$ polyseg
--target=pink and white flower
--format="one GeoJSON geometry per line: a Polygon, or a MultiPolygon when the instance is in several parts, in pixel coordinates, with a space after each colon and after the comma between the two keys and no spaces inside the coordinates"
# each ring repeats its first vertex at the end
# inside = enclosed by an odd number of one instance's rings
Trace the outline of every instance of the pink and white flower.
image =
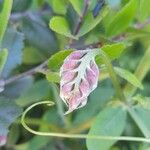
{"type": "Polygon", "coordinates": [[[97,86],[99,74],[99,70],[95,62],[95,56],[98,54],[94,51],[90,50],[83,50],[81,51],[76,51],[72,53],[64,60],[64,64],[62,66],[60,70],[61,81],[60,82],[60,96],[69,109],[68,110],[65,114],[67,114],[73,111],[86,105],[88,96],[97,86]]]}

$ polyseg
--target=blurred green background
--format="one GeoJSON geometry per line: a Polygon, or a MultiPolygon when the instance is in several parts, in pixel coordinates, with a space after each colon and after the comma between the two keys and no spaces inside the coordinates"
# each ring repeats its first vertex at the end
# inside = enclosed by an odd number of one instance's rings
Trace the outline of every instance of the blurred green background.
{"type": "MultiPolygon", "coordinates": [[[[83,108],[67,116],[67,124],[63,119],[62,114],[62,110],[65,107],[60,100],[59,95],[58,83],[52,83],[56,80],[57,81],[60,79],[55,78],[58,74],[59,70],[55,70],[56,76],[46,78],[45,73],[46,68],[45,68],[34,73],[33,72],[20,77],[16,80],[12,77],[32,69],[41,64],[48,59],[54,54],[61,50],[68,48],[70,39],[67,37],[51,30],[49,26],[50,19],[55,16],[64,16],[68,22],[70,30],[73,33],[79,19],[79,13],[84,9],[84,0],[14,0],[9,22],[2,44],[2,48],[7,48],[9,53],[6,63],[0,77],[0,89],[4,90],[0,94],[0,124],[0,135],[6,135],[8,133],[6,145],[2,146],[0,149],[5,150],[85,150],[87,149],[85,140],[56,138],[36,136],[31,134],[23,128],[20,122],[20,119],[14,119],[21,114],[22,110],[36,102],[44,100],[51,100],[57,103],[55,106],[51,108],[43,105],[31,111],[26,121],[30,126],[36,130],[49,132],[51,131],[58,132],[81,133],[87,133],[96,115],[106,106],[110,103],[115,93],[115,91],[110,80],[106,74],[102,71],[97,89],[89,96],[88,104],[83,108]],[[80,3],[78,7],[74,7],[73,3],[80,3]],[[4,80],[5,82],[5,86],[1,85],[4,80]],[[9,129],[9,134],[8,131],[8,125],[9,129]]],[[[90,46],[97,43],[101,46],[108,44],[120,43],[120,42],[124,43],[126,47],[123,53],[117,60],[113,61],[113,64],[121,67],[134,73],[144,54],[150,44],[150,0],[138,0],[138,5],[134,14],[130,14],[133,9],[132,9],[121,19],[115,22],[111,25],[114,16],[129,4],[129,0],[107,0],[106,2],[110,9],[108,13],[97,26],[92,29],[86,34],[72,44],[71,47],[81,49],[86,46],[90,46]],[[131,15],[131,19],[127,23],[125,22],[131,15]],[[119,29],[119,25],[123,27],[123,29],[119,29]]],[[[118,142],[109,149],[112,150],[149,150],[150,146],[147,144],[132,142],[118,142]]],[[[134,136],[142,136],[141,132],[133,120],[128,116],[123,134],[123,135],[134,136]]],[[[144,87],[143,91],[139,89],[135,92],[150,101],[150,71],[147,71],[142,82],[144,87]]],[[[150,132],[150,111],[148,108],[138,112],[142,117],[142,121],[150,132]]],[[[88,12],[92,12],[97,4],[98,6],[97,0],[91,0],[88,12]]],[[[123,89],[127,82],[119,77],[119,80],[123,89]]],[[[3,4],[3,0],[0,0],[0,10],[2,10],[3,4]]],[[[89,27],[93,21],[88,21],[85,26],[89,27]]],[[[93,150],[106,150],[93,147],[93,150]]],[[[148,63],[150,62],[145,62],[145,67],[148,63]]],[[[52,71],[50,67],[48,71],[52,71]]],[[[103,13],[98,11],[97,13],[103,13]]]]}

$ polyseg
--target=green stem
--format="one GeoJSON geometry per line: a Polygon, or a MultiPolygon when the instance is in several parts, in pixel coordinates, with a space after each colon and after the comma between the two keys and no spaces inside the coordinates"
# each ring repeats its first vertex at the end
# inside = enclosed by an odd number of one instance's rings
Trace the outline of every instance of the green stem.
{"type": "Polygon", "coordinates": [[[109,59],[109,58],[105,52],[101,50],[101,52],[98,48],[98,52],[101,56],[101,57],[103,60],[109,72],[110,77],[114,86],[116,90],[117,95],[119,99],[125,101],[126,100],[121,88],[117,78],[116,74],[112,65],[109,59]]]}
{"type": "Polygon", "coordinates": [[[89,139],[107,140],[115,140],[126,141],[130,141],[141,142],[150,143],[150,139],[148,138],[137,137],[121,136],[116,137],[112,136],[101,136],[93,135],[77,134],[71,134],[61,133],[57,133],[49,132],[51,133],[43,132],[39,132],[34,130],[27,126],[27,124],[25,122],[25,118],[27,113],[33,108],[38,105],[45,104],[49,105],[50,106],[54,105],[54,103],[50,101],[41,101],[43,102],[38,102],[32,105],[25,110],[22,116],[21,121],[21,122],[25,129],[32,133],[36,135],[45,136],[58,137],[69,138],[86,139],[88,138],[89,139]]]}
{"type": "MultiPolygon", "coordinates": [[[[139,81],[142,81],[150,69],[150,46],[145,53],[137,68],[135,72],[135,75],[139,81]]],[[[132,95],[136,92],[137,88],[138,87],[133,87],[132,85],[128,83],[125,88],[125,92],[128,97],[132,97],[132,95]]]]}
{"type": "Polygon", "coordinates": [[[58,93],[58,88],[56,84],[54,82],[53,84],[53,88],[52,86],[53,90],[54,98],[56,101],[56,102],[58,113],[64,125],[67,127],[69,126],[69,123],[66,118],[64,114],[64,111],[62,101],[59,96],[58,93]]]}
{"type": "MultiPolygon", "coordinates": [[[[26,118],[26,123],[33,126],[43,126],[49,128],[51,130],[58,132],[64,132],[64,130],[65,129],[61,128],[55,124],[51,124],[42,120],[38,119],[30,118],[26,118]]],[[[14,123],[17,124],[21,124],[21,120],[18,120],[14,123]]]]}
{"type": "Polygon", "coordinates": [[[3,8],[0,15],[0,48],[2,43],[2,42],[4,35],[4,34],[6,30],[9,19],[11,12],[13,1],[14,0],[4,0],[3,7],[3,8]]]}

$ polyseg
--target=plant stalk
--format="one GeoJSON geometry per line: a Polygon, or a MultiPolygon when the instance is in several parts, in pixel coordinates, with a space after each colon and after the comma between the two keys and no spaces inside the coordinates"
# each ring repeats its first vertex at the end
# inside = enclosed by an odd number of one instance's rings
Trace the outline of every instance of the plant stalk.
{"type": "MultiPolygon", "coordinates": [[[[146,51],[136,70],[134,74],[135,74],[135,75],[139,81],[142,81],[150,69],[150,46],[146,51]]],[[[126,94],[128,97],[132,97],[135,92],[136,92],[137,88],[138,87],[134,87],[129,83],[125,86],[125,90],[124,88],[126,94]]]]}
{"type": "MultiPolygon", "coordinates": [[[[109,74],[115,89],[116,89],[116,91],[118,98],[122,101],[126,101],[126,99],[121,88],[117,78],[116,74],[110,61],[109,58],[105,52],[101,50],[99,53],[102,57],[101,57],[103,60],[105,64],[106,65],[109,72],[109,74]]],[[[98,50],[99,52],[99,49],[98,50]]]]}

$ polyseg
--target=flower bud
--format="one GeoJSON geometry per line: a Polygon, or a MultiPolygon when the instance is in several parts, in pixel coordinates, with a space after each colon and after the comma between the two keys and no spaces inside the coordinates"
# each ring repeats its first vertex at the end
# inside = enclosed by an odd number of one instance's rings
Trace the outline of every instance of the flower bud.
{"type": "Polygon", "coordinates": [[[65,114],[67,114],[71,112],[76,109],[80,108],[86,105],[88,96],[97,86],[99,74],[99,70],[96,64],[94,59],[96,55],[92,50],[85,50],[81,51],[76,51],[72,53],[64,60],[64,64],[62,66],[60,70],[61,81],[60,82],[60,96],[69,109],[68,110],[65,114]]]}

